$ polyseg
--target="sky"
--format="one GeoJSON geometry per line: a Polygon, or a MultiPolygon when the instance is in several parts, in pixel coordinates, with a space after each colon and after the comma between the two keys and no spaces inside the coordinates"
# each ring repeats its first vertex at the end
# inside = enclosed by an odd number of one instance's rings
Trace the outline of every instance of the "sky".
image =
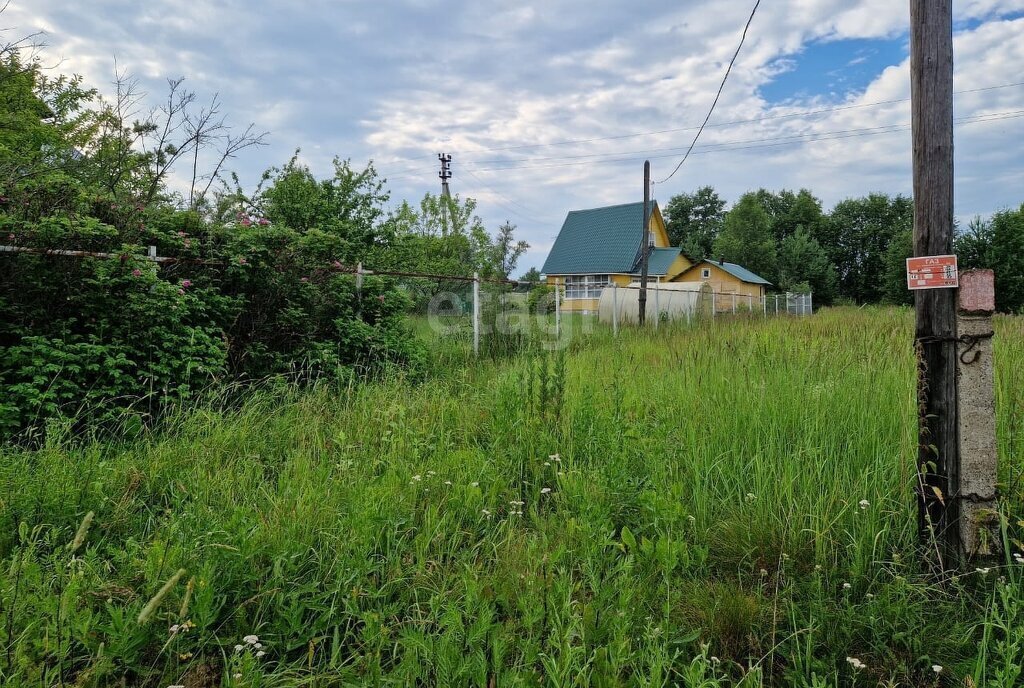
{"type": "MultiPolygon", "coordinates": [[[[688,161],[667,181],[710,107],[754,0],[520,0],[146,0],[13,0],[0,19],[8,37],[41,30],[47,62],[62,73],[76,73],[110,97],[115,71],[125,70],[139,80],[152,106],[161,101],[168,78],[182,77],[203,101],[217,94],[232,126],[269,132],[267,147],[245,151],[230,164],[251,189],[265,168],[285,163],[295,151],[317,175],[330,175],[335,155],[360,167],[371,161],[387,180],[392,206],[439,190],[437,153],[452,154],[452,192],[478,200],[478,213],[491,231],[508,219],[531,247],[517,272],[542,264],[568,210],[643,200],[642,160],[651,159],[655,198],[663,207],[672,195],[710,184],[731,204],[748,189],[811,189],[830,209],[837,201],[874,192],[911,194],[909,13],[907,0],[770,0],[762,2],[714,114],[688,161]]],[[[962,222],[1024,201],[1024,0],[954,0],[956,213],[962,222]]]]}

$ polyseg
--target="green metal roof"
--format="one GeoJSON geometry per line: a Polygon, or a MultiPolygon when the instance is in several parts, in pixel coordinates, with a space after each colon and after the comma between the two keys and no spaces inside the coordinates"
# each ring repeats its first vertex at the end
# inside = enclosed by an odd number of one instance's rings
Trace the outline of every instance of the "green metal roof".
{"type": "Polygon", "coordinates": [[[681,251],[679,248],[652,248],[649,254],[648,261],[648,273],[651,275],[661,276],[666,275],[669,268],[674,260],[680,255],[681,251]]]}
{"type": "Polygon", "coordinates": [[[771,283],[747,269],[737,264],[725,262],[720,262],[712,260],[706,260],[698,265],[705,263],[716,266],[744,282],[755,284],[761,284],[773,286],[771,283]]]}
{"type": "MultiPolygon", "coordinates": [[[[631,274],[637,264],[642,240],[643,201],[613,206],[569,212],[541,271],[546,275],[583,274],[631,274]]],[[[657,207],[657,203],[653,202],[651,207],[657,207]]]]}

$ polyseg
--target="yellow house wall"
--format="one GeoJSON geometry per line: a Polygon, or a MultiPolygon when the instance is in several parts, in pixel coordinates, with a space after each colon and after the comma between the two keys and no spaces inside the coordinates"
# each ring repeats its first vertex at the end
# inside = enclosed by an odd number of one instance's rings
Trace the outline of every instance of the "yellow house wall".
{"type": "Polygon", "coordinates": [[[674,282],[684,282],[705,283],[709,284],[715,293],[716,311],[721,312],[731,311],[733,307],[733,294],[737,295],[735,301],[737,308],[746,308],[751,307],[758,309],[763,307],[760,301],[765,295],[765,285],[746,283],[731,274],[709,263],[698,263],[685,272],[670,280],[674,282]],[[701,279],[701,271],[705,268],[711,268],[711,277],[707,279],[701,279]]]}

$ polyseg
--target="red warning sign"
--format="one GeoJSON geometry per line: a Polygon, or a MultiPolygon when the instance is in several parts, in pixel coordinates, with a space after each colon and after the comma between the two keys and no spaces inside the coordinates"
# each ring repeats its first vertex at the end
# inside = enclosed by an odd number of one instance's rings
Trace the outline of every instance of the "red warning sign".
{"type": "Polygon", "coordinates": [[[910,258],[906,259],[907,271],[907,288],[913,290],[919,289],[952,288],[958,287],[958,272],[957,257],[953,255],[942,255],[910,258]]]}

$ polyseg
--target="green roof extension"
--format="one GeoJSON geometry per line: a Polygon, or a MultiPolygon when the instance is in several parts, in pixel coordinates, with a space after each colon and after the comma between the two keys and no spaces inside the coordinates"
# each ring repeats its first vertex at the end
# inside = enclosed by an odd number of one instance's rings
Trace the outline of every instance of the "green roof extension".
{"type": "Polygon", "coordinates": [[[737,264],[726,262],[722,262],[711,260],[705,260],[696,265],[709,264],[715,266],[723,270],[744,282],[754,284],[761,284],[770,286],[774,285],[751,271],[737,264]]]}
{"type": "Polygon", "coordinates": [[[569,212],[541,271],[544,275],[589,274],[628,274],[633,272],[638,261],[642,239],[643,211],[643,201],[599,208],[569,212]]]}
{"type": "Polygon", "coordinates": [[[648,261],[648,271],[649,275],[662,276],[666,275],[671,264],[681,254],[681,249],[677,248],[652,248],[649,254],[648,261]]]}

